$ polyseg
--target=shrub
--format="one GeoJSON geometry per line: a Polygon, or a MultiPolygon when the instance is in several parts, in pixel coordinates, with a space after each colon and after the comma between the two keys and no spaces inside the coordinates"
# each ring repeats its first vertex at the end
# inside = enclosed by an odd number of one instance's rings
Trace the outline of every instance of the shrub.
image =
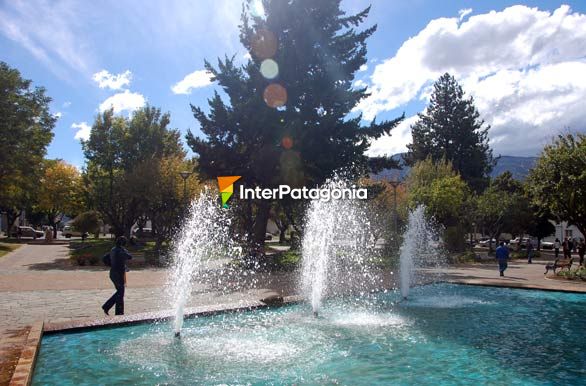
{"type": "Polygon", "coordinates": [[[301,255],[299,252],[293,251],[287,251],[282,254],[281,254],[279,259],[278,260],[279,264],[285,267],[294,267],[300,264],[301,259],[301,255]]]}
{"type": "Polygon", "coordinates": [[[563,277],[570,280],[582,280],[586,281],[586,267],[581,266],[575,269],[565,270],[561,270],[557,272],[557,276],[563,277]]]}
{"type": "Polygon", "coordinates": [[[473,262],[477,261],[475,252],[471,251],[466,251],[461,253],[455,254],[450,254],[448,257],[448,262],[457,264],[460,263],[466,263],[473,262]]]}
{"type": "Polygon", "coordinates": [[[97,256],[90,254],[84,254],[80,255],[74,256],[74,260],[78,266],[95,266],[100,265],[100,258],[97,256]]]}
{"type": "Polygon", "coordinates": [[[79,214],[73,221],[73,227],[83,233],[94,234],[99,231],[100,221],[100,216],[98,212],[94,211],[89,211],[79,214]]]}
{"type": "Polygon", "coordinates": [[[450,251],[456,252],[463,251],[466,247],[463,228],[460,226],[450,226],[445,229],[444,234],[444,240],[446,248],[450,251]]]}

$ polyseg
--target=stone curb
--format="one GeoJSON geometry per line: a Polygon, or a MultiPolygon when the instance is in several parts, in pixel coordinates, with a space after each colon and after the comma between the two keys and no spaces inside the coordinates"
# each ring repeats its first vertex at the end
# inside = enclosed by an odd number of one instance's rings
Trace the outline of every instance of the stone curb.
{"type": "Polygon", "coordinates": [[[24,347],[20,355],[20,357],[9,384],[11,386],[28,386],[31,384],[34,367],[40,346],[41,340],[43,333],[43,329],[44,323],[41,321],[33,324],[30,330],[24,347]]]}
{"type": "MultiPolygon", "coordinates": [[[[530,284],[514,283],[508,282],[498,283],[486,282],[482,283],[474,282],[469,282],[465,280],[449,280],[444,282],[446,283],[475,286],[489,287],[504,288],[521,289],[528,290],[536,290],[552,292],[560,292],[569,293],[586,294],[586,287],[582,288],[576,288],[570,289],[558,287],[554,288],[545,287],[537,285],[530,284]]],[[[553,279],[546,279],[549,280],[558,281],[553,279]]]]}

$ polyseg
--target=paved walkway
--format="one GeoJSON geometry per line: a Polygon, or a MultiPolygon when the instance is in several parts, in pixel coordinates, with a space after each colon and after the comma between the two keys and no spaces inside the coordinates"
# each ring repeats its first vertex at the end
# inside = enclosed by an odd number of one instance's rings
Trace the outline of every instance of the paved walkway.
{"type": "MultiPolygon", "coordinates": [[[[103,317],[100,304],[114,292],[105,267],[77,267],[69,265],[67,245],[24,245],[17,250],[0,258],[0,385],[5,384],[15,364],[14,360],[27,335],[27,326],[41,319],[52,322],[63,322],[85,318],[103,317]]],[[[537,261],[531,265],[519,260],[510,264],[504,278],[499,277],[496,263],[489,263],[452,267],[444,271],[442,277],[446,280],[462,283],[586,292],[586,282],[571,282],[548,279],[543,276],[545,261],[537,261]]],[[[258,300],[268,288],[286,295],[294,294],[296,287],[296,275],[291,273],[276,274],[257,274],[238,286],[227,278],[221,286],[211,280],[196,287],[188,307],[216,304],[258,300]]],[[[141,269],[129,272],[126,299],[126,314],[166,310],[172,308],[164,289],[168,271],[161,269],[141,269]]],[[[386,274],[383,285],[393,287],[393,277],[386,274]]]]}
{"type": "Polygon", "coordinates": [[[546,260],[538,260],[534,259],[533,264],[529,264],[525,261],[519,260],[509,263],[505,276],[500,278],[496,262],[488,263],[466,265],[451,267],[445,271],[444,279],[451,282],[467,284],[499,286],[546,290],[581,292],[586,293],[586,282],[582,281],[574,281],[555,279],[551,270],[547,276],[544,276],[545,269],[544,265],[552,261],[546,260]]]}

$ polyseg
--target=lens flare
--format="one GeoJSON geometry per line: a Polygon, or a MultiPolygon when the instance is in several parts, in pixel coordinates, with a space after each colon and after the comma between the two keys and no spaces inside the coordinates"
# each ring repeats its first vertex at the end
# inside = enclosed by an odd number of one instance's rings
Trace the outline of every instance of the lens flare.
{"type": "Polygon", "coordinates": [[[288,136],[284,136],[281,141],[281,143],[282,147],[288,150],[292,148],[293,146],[293,140],[292,138],[288,136]]]}
{"type": "Polygon", "coordinates": [[[274,33],[268,30],[264,29],[259,29],[255,34],[252,39],[251,45],[252,51],[256,57],[262,60],[266,59],[271,58],[275,55],[277,49],[278,43],[277,38],[274,33]]]}
{"type": "Polygon", "coordinates": [[[277,62],[276,62],[272,59],[266,59],[261,63],[260,70],[261,74],[267,79],[273,79],[277,77],[279,73],[279,68],[277,62]]]}
{"type": "Polygon", "coordinates": [[[253,0],[250,4],[250,12],[253,17],[264,18],[265,18],[265,11],[261,0],[253,0]]]}
{"type": "Polygon", "coordinates": [[[272,83],[266,87],[263,93],[263,98],[265,102],[268,106],[273,108],[277,108],[281,107],[285,105],[287,101],[287,92],[285,88],[281,85],[277,83],[272,83]]]}

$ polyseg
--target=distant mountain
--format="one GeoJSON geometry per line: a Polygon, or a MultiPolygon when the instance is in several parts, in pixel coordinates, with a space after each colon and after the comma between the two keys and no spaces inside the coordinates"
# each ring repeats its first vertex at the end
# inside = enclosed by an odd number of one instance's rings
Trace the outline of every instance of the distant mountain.
{"type": "MultiPolygon", "coordinates": [[[[534,165],[537,159],[536,157],[503,156],[501,156],[497,161],[497,163],[491,173],[491,177],[495,177],[503,173],[507,170],[511,172],[514,178],[518,180],[524,180],[527,176],[530,170],[534,165]]],[[[404,159],[405,153],[400,153],[392,156],[392,158],[400,163],[402,167],[402,170],[390,169],[385,169],[372,177],[376,180],[382,180],[403,179],[410,173],[410,167],[405,164],[404,159]]]]}
{"type": "Polygon", "coordinates": [[[530,170],[534,167],[537,157],[529,157],[507,156],[501,156],[498,160],[491,174],[491,177],[495,177],[505,172],[506,171],[510,171],[515,179],[520,180],[524,180],[527,176],[530,170]]]}

